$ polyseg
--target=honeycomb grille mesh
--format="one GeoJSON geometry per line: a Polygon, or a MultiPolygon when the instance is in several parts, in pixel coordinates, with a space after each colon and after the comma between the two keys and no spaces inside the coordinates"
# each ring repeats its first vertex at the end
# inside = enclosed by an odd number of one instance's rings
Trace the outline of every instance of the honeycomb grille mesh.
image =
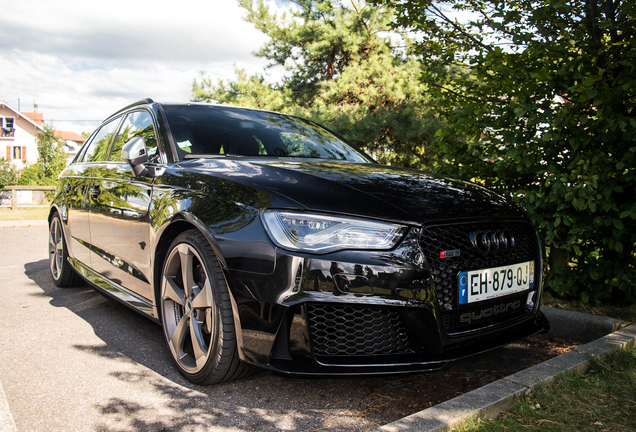
{"type": "Polygon", "coordinates": [[[407,337],[405,325],[399,313],[393,310],[333,305],[311,304],[308,307],[308,315],[310,327],[312,348],[315,355],[322,356],[345,355],[364,355],[405,354],[413,352],[407,337]]]}
{"type": "MultiPolygon", "coordinates": [[[[458,300],[458,272],[463,271],[491,268],[533,260],[538,263],[539,248],[534,228],[529,223],[521,222],[499,222],[495,223],[470,223],[447,225],[438,225],[425,228],[420,239],[420,244],[425,254],[437,292],[438,302],[442,313],[442,317],[446,330],[459,329],[467,324],[460,324],[459,315],[464,313],[466,306],[460,307],[458,300]],[[515,238],[515,247],[493,249],[485,255],[478,253],[470,241],[470,232],[507,232],[515,238]],[[460,251],[459,256],[444,258],[439,257],[441,251],[460,251]]],[[[488,321],[502,320],[510,317],[509,314],[501,314],[488,321]]],[[[535,281],[539,280],[538,276],[539,266],[535,266],[535,281]]],[[[487,307],[489,303],[498,303],[494,301],[480,303],[480,307],[487,307]]],[[[516,311],[516,316],[521,311],[516,311]]]]}

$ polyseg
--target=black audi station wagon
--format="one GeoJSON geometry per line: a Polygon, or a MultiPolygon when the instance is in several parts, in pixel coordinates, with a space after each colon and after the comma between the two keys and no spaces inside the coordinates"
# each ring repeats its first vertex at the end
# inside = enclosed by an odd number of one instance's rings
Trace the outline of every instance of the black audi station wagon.
{"type": "Polygon", "coordinates": [[[343,138],[310,121],[278,113],[220,105],[157,103],[147,98],[110,115],[89,138],[71,165],[62,172],[50,214],[49,254],[51,275],[59,287],[86,282],[161,324],[169,350],[179,371],[193,383],[212,384],[242,376],[252,366],[288,374],[343,375],[410,372],[439,369],[450,361],[496,347],[549,328],[539,308],[542,279],[542,249],[536,232],[522,208],[475,184],[379,164],[343,138]]]}

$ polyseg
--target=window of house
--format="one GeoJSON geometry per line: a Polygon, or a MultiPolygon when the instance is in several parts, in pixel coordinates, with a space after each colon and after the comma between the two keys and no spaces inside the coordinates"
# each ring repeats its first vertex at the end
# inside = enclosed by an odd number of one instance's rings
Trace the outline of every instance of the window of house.
{"type": "Polygon", "coordinates": [[[14,136],[15,128],[14,130],[15,119],[12,117],[0,117],[0,126],[1,130],[0,130],[2,138],[3,137],[12,137],[14,136]]]}
{"type": "Polygon", "coordinates": [[[7,146],[6,149],[6,159],[9,160],[26,160],[26,147],[22,146],[7,146]]]}

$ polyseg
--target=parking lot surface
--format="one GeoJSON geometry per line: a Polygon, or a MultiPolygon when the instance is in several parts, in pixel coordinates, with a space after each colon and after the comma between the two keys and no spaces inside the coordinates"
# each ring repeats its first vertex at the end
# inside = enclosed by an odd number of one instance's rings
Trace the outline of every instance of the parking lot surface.
{"type": "MultiPolygon", "coordinates": [[[[48,271],[47,227],[0,228],[0,246],[3,256],[0,266],[0,380],[10,415],[18,431],[275,431],[368,431],[539,362],[570,348],[567,344],[553,344],[550,340],[527,341],[457,362],[442,372],[402,376],[324,379],[291,378],[258,372],[244,379],[208,387],[196,386],[184,380],[173,365],[164,342],[161,327],[126,307],[103,296],[88,286],[60,289],[53,284],[48,271]],[[546,350],[552,343],[553,351],[546,350]]],[[[0,415],[0,432],[11,431],[14,425],[2,424],[4,416],[0,415]]]]}
{"type": "Polygon", "coordinates": [[[52,283],[48,271],[46,227],[0,229],[0,245],[3,257],[0,267],[0,347],[0,382],[18,431],[207,430],[231,431],[246,430],[288,430],[309,431],[327,427],[331,430],[368,430],[374,425],[352,415],[358,409],[356,402],[366,395],[372,382],[383,379],[292,379],[259,372],[239,381],[208,387],[195,386],[184,380],[174,368],[164,343],[160,326],[87,287],[60,289],[52,283]]]}

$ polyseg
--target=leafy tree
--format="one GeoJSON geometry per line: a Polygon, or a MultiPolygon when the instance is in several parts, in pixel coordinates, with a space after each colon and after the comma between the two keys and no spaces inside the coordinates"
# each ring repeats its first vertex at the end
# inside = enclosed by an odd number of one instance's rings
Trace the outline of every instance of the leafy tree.
{"type": "Polygon", "coordinates": [[[23,185],[55,185],[57,181],[57,177],[66,165],[66,158],[60,141],[54,136],[54,132],[50,126],[45,125],[44,130],[38,137],[38,150],[39,154],[37,162],[27,167],[22,170],[18,184],[23,185]]]}
{"type": "Polygon", "coordinates": [[[431,109],[432,103],[419,79],[421,67],[417,60],[404,54],[404,48],[412,42],[404,35],[387,32],[394,13],[390,8],[371,7],[361,1],[340,2],[331,0],[297,0],[289,11],[280,15],[271,12],[263,1],[239,0],[239,4],[247,11],[246,19],[271,38],[255,55],[269,59],[271,66],[281,66],[287,68],[287,75],[279,84],[267,82],[261,75],[250,76],[241,70],[237,70],[235,80],[214,82],[203,74],[193,85],[193,99],[253,107],[289,113],[314,120],[336,131],[383,162],[402,166],[431,167],[438,163],[437,152],[432,147],[432,138],[441,125],[439,119],[431,109]]]}
{"type": "Polygon", "coordinates": [[[391,5],[396,9],[396,26],[421,32],[415,50],[427,60],[425,79],[435,90],[450,126],[438,132],[440,137],[459,134],[469,138],[468,142],[444,147],[451,171],[467,178],[481,179],[486,185],[506,191],[527,208],[537,224],[549,253],[549,286],[558,292],[574,295],[583,300],[636,300],[636,181],[636,3],[632,0],[574,0],[570,1],[486,0],[431,1],[373,0],[376,4],[391,5]],[[463,73],[449,74],[441,66],[453,63],[466,68],[463,73]],[[453,13],[473,13],[465,20],[454,19],[453,13]]]}
{"type": "Polygon", "coordinates": [[[44,132],[38,136],[38,151],[39,153],[38,162],[42,167],[45,177],[56,179],[59,174],[66,166],[66,157],[60,140],[54,136],[54,132],[50,126],[45,125],[44,132]]]}

